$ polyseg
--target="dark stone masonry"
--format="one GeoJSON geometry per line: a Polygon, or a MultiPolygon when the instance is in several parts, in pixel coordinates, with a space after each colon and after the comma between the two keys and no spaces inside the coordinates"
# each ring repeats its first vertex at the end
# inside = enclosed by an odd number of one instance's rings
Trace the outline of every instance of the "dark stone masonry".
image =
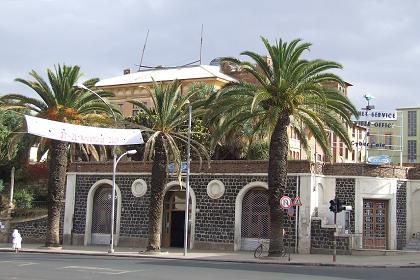
{"type": "MultiPolygon", "coordinates": [[[[354,210],[355,208],[355,179],[353,178],[337,178],[336,181],[336,197],[341,200],[345,201],[345,205],[350,205],[354,210]]],[[[354,232],[355,226],[355,216],[354,211],[350,211],[350,232],[354,232]]]]}
{"type": "MultiPolygon", "coordinates": [[[[311,224],[311,253],[333,253],[334,228],[330,227],[326,228],[321,226],[321,219],[317,218],[313,218],[311,224]]],[[[336,236],[337,244],[337,253],[342,254],[350,254],[350,236],[336,236]]]]}
{"type": "MultiPolygon", "coordinates": [[[[233,248],[235,220],[235,200],[240,190],[246,185],[252,182],[266,182],[268,176],[236,175],[214,175],[208,174],[200,175],[194,174],[190,176],[190,184],[196,196],[196,201],[195,242],[199,244],[208,243],[212,243],[225,244],[233,248]],[[222,181],[225,186],[225,193],[221,198],[217,199],[210,198],[207,193],[207,184],[214,179],[222,181]]],[[[117,176],[116,183],[121,190],[122,198],[122,209],[120,231],[120,238],[147,238],[148,230],[148,208],[149,206],[150,188],[143,197],[138,198],[132,195],[131,190],[132,183],[137,179],[144,179],[150,187],[150,176],[144,175],[126,175],[124,176],[117,176]]],[[[85,231],[87,202],[88,193],[92,185],[96,182],[103,179],[112,179],[112,177],[107,175],[87,175],[79,174],[76,180],[76,191],[77,195],[75,199],[73,233],[83,235],[85,231]]],[[[290,230],[285,241],[294,244],[295,240],[295,217],[288,219],[285,226],[290,230]]],[[[285,194],[292,197],[296,196],[297,177],[293,176],[288,178],[288,186],[285,194]]],[[[174,177],[168,181],[175,181],[178,180],[174,177]]]]}
{"type": "Polygon", "coordinates": [[[397,203],[396,208],[397,214],[396,212],[397,220],[397,250],[402,250],[406,245],[406,237],[407,211],[406,207],[407,197],[407,192],[406,188],[407,182],[403,181],[399,181],[397,184],[397,192],[396,197],[397,203]]]}

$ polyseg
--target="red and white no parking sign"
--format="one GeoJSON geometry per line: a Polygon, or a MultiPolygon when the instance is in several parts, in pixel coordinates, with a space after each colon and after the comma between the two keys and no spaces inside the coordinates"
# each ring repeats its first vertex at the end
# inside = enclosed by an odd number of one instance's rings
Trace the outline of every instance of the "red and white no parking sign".
{"type": "Polygon", "coordinates": [[[280,199],[280,207],[284,209],[287,209],[293,206],[292,199],[290,197],[286,196],[282,196],[280,199]]]}

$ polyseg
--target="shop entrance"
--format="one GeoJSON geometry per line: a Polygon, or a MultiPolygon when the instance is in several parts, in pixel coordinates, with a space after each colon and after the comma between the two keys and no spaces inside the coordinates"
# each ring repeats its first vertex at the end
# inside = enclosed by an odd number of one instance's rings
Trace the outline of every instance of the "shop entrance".
{"type": "MultiPolygon", "coordinates": [[[[177,247],[182,248],[184,245],[185,211],[185,189],[181,190],[178,185],[177,187],[171,188],[165,195],[164,201],[162,233],[162,247],[177,247]]],[[[190,199],[189,215],[191,218],[191,201],[190,199]]],[[[189,242],[190,229],[188,232],[188,240],[189,242]]]]}

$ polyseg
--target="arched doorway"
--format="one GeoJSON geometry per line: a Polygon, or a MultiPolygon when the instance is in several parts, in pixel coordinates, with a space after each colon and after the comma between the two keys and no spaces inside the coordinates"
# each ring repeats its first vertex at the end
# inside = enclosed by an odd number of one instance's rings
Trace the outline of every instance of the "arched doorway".
{"type": "Polygon", "coordinates": [[[235,201],[235,218],[234,241],[234,251],[241,250],[253,250],[257,247],[258,237],[264,238],[268,234],[261,232],[263,231],[270,230],[269,223],[268,187],[267,182],[256,181],[254,182],[250,182],[241,189],[238,194],[235,201]],[[256,225],[251,225],[249,221],[256,220],[261,221],[256,225]],[[257,217],[253,217],[252,212],[254,208],[258,212],[257,217]],[[261,205],[254,205],[257,203],[261,205]],[[268,216],[268,219],[264,218],[268,216]]]}
{"type": "MultiPolygon", "coordinates": [[[[186,195],[185,188],[181,188],[180,186],[173,186],[165,192],[164,202],[162,232],[162,247],[178,247],[182,248],[184,245],[185,214],[186,204],[186,195]]],[[[191,217],[192,201],[190,196],[189,207],[189,219],[191,222],[191,217]]],[[[188,234],[190,238],[191,228],[189,228],[188,234]]]]}
{"type": "Polygon", "coordinates": [[[93,201],[92,226],[91,234],[92,234],[91,240],[92,244],[109,244],[110,240],[111,227],[112,191],[111,186],[107,185],[102,185],[96,190],[93,201]]]}
{"type": "Polygon", "coordinates": [[[268,240],[270,233],[270,220],[268,198],[268,192],[264,188],[256,187],[247,192],[243,198],[242,207],[241,230],[241,250],[254,250],[258,245],[258,240],[263,239],[268,240]]]}
{"type": "MultiPolygon", "coordinates": [[[[111,203],[112,181],[107,179],[101,179],[94,183],[88,192],[86,214],[86,220],[84,241],[84,245],[97,244],[110,244],[110,229],[111,225],[110,220],[112,204],[111,203]]],[[[118,185],[115,185],[116,194],[115,213],[115,224],[114,245],[118,247],[120,228],[121,214],[122,196],[118,185]]]]}

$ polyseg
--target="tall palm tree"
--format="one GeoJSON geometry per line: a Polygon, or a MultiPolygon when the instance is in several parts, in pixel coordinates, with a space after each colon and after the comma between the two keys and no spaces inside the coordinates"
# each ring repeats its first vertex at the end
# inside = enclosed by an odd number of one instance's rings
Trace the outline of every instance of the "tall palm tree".
{"type": "MultiPolygon", "coordinates": [[[[16,81],[24,84],[34,90],[40,99],[33,98],[17,94],[9,94],[1,97],[3,107],[12,109],[28,108],[35,116],[56,121],[75,124],[88,124],[109,123],[109,118],[107,114],[98,114],[101,113],[110,113],[109,107],[95,95],[89,92],[79,89],[75,86],[81,76],[80,67],[76,66],[59,65],[53,70],[47,68],[48,83],[36,71],[32,70],[29,74],[34,79],[33,81],[17,78],[16,81]]],[[[46,240],[46,246],[59,246],[59,232],[60,216],[64,194],[67,162],[67,155],[69,144],[66,142],[48,139],[48,163],[49,167],[48,188],[48,216],[46,240]]],[[[86,87],[92,87],[98,79],[91,79],[84,83],[86,87]]],[[[108,92],[101,92],[97,92],[103,97],[108,97],[113,95],[108,92]]]]}
{"type": "Polygon", "coordinates": [[[326,85],[332,81],[343,85],[344,81],[330,71],[334,69],[341,69],[341,65],[335,62],[322,60],[306,60],[302,58],[304,52],[309,51],[311,44],[297,39],[288,43],[280,40],[271,45],[267,39],[261,38],[268,53],[268,57],[249,51],[240,53],[252,59],[256,64],[232,58],[225,58],[224,61],[250,74],[257,82],[253,84],[242,82],[228,84],[218,93],[217,104],[213,109],[210,115],[210,120],[220,118],[220,125],[218,129],[213,135],[216,140],[228,131],[236,128],[246,121],[251,121],[255,131],[265,130],[269,135],[269,155],[268,178],[270,218],[271,233],[269,255],[278,255],[283,249],[283,235],[284,211],[279,208],[279,198],[284,194],[287,184],[287,170],[288,142],[287,128],[291,125],[299,137],[304,148],[309,149],[307,136],[309,131],[315,138],[326,154],[330,154],[329,143],[326,130],[330,129],[340,137],[351,150],[351,143],[345,126],[351,124],[351,114],[357,115],[357,110],[348,99],[337,90],[326,85]]]}
{"type": "MultiPolygon", "coordinates": [[[[203,114],[203,100],[195,98],[199,91],[195,90],[182,93],[179,81],[175,80],[168,84],[154,82],[152,89],[145,88],[149,93],[153,103],[152,107],[148,107],[141,102],[133,100],[131,103],[138,106],[142,115],[142,131],[146,136],[146,142],[144,148],[144,160],[153,160],[151,179],[151,193],[149,210],[148,237],[148,242],[147,251],[159,251],[161,247],[161,230],[164,193],[164,188],[168,177],[167,168],[169,162],[173,162],[176,168],[179,180],[181,180],[181,163],[183,156],[183,151],[188,139],[188,133],[185,128],[188,122],[188,107],[192,106],[194,118],[203,114]]],[[[202,156],[209,160],[209,155],[204,145],[191,138],[191,149],[201,161],[202,156]]]]}

